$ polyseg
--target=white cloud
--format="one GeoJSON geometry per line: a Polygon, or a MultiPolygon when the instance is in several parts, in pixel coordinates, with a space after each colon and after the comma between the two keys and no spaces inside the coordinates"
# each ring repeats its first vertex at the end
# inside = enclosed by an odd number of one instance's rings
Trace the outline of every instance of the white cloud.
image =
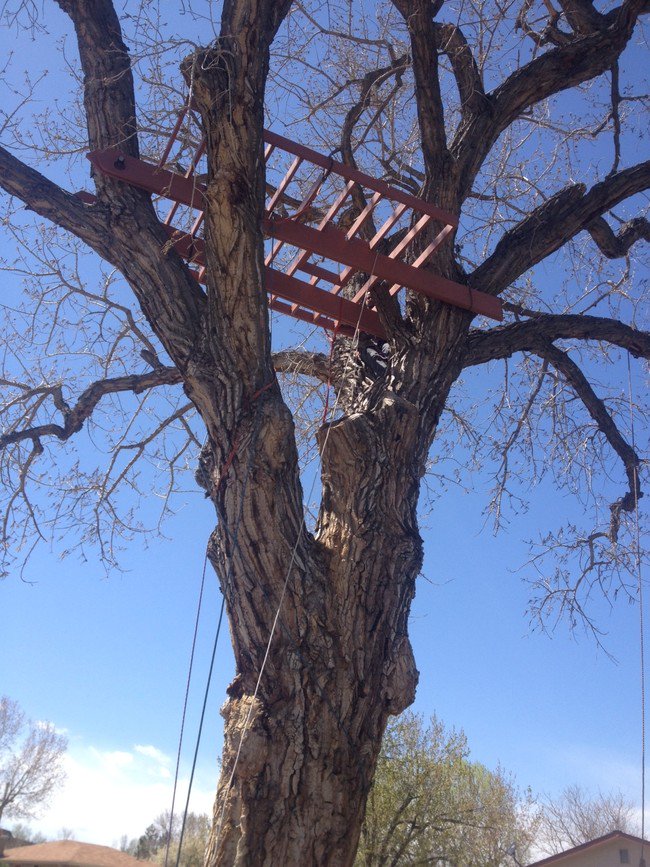
{"type": "MultiPolygon", "coordinates": [[[[71,828],[75,839],[105,845],[118,845],[121,837],[125,834],[129,839],[139,837],[159,814],[170,808],[172,796],[171,773],[165,765],[170,760],[163,752],[150,745],[134,745],[132,752],[120,749],[106,750],[75,744],[65,756],[67,781],[52,799],[49,809],[41,814],[41,818],[32,822],[32,829],[54,839],[62,827],[71,828]]],[[[202,784],[196,780],[193,786],[190,809],[196,812],[211,812],[216,779],[202,784]]],[[[179,780],[176,804],[184,804],[187,792],[187,778],[179,780]]]]}
{"type": "Polygon", "coordinates": [[[167,765],[170,764],[170,758],[164,752],[152,745],[142,745],[136,744],[133,750],[143,756],[151,758],[163,765],[167,765]]]}

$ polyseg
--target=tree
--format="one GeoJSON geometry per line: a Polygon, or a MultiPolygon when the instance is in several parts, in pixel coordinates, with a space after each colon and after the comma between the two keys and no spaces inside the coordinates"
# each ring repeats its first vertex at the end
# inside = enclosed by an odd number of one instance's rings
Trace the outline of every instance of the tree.
{"type": "Polygon", "coordinates": [[[553,855],[617,830],[633,834],[639,834],[638,823],[634,816],[634,807],[620,792],[602,793],[592,796],[578,785],[573,785],[566,788],[557,799],[547,797],[542,800],[539,818],[539,827],[536,846],[543,853],[553,855]]]}
{"type": "Polygon", "coordinates": [[[180,817],[176,816],[170,826],[170,814],[167,812],[160,815],[146,830],[144,835],[129,842],[125,836],[121,838],[120,849],[141,860],[150,860],[162,865],[180,865],[180,867],[201,867],[210,831],[210,817],[206,814],[187,813],[184,821],[182,845],[179,859],[179,849],[182,821],[180,817]]]}
{"type": "Polygon", "coordinates": [[[0,817],[31,818],[46,804],[51,794],[66,779],[62,762],[67,746],[67,739],[49,722],[29,722],[17,703],[4,696],[0,700],[0,817]]]}
{"type": "MultiPolygon", "coordinates": [[[[154,3],[119,17],[110,0],[58,0],[76,37],[79,61],[69,78],[80,99],[57,119],[49,108],[39,122],[29,101],[36,73],[9,91],[0,156],[0,185],[10,196],[4,224],[17,245],[13,273],[27,273],[31,314],[19,305],[9,312],[3,473],[7,485],[5,530],[29,553],[31,540],[69,531],[83,549],[95,541],[110,562],[119,540],[141,530],[140,501],[168,469],[162,500],[167,509],[181,470],[200,449],[199,480],[219,519],[208,550],[223,590],[238,669],[224,709],[226,739],[207,864],[352,864],[385,725],[413,701],[418,676],[408,637],[408,615],[423,557],[417,512],[422,477],[430,469],[442,492],[455,432],[475,466],[489,466],[495,488],[489,507],[500,525],[508,508],[522,508],[528,485],[544,475],[579,496],[587,519],[545,532],[531,559],[537,591],[531,613],[579,621],[596,589],[634,599],[632,515],[641,496],[639,465],[621,395],[622,357],[650,357],[650,336],[638,328],[641,312],[632,256],[649,233],[639,194],[648,187],[650,163],[633,163],[644,98],[634,84],[636,26],[647,0],[626,0],[605,10],[586,0],[490,5],[397,0],[364,17],[362,4],[274,0],[224,0],[218,25],[213,8],[179,4],[179,20],[156,16],[154,3]],[[294,136],[382,177],[461,217],[461,228],[422,265],[430,272],[504,300],[505,324],[490,325],[461,307],[375,283],[370,295],[388,339],[383,364],[371,363],[372,340],[336,334],[331,351],[306,348],[272,351],[264,270],[262,134],[265,110],[294,136]],[[95,172],[93,197],[72,195],[61,185],[68,169],[74,189],[83,185],[81,153],[117,146],[124,158],[161,156],[161,139],[188,90],[205,136],[205,289],[170,243],[150,194],[95,172]],[[317,406],[313,382],[334,388],[336,410],[325,423],[311,412],[322,483],[317,519],[311,522],[302,489],[296,422],[317,406]],[[87,466],[67,450],[86,428],[98,453],[112,451],[107,465],[87,466]],[[279,387],[283,374],[308,380],[312,395],[290,409],[291,389],[279,387]],[[89,273],[80,255],[89,247],[106,265],[89,273]],[[48,223],[31,222],[21,204],[48,223]],[[36,170],[39,154],[54,162],[36,170]]],[[[3,7],[8,23],[41,39],[38,7],[26,2],[3,7]]],[[[421,236],[425,245],[441,230],[435,219],[421,236]]],[[[395,232],[382,249],[395,252],[404,232],[395,232]]],[[[366,201],[353,201],[352,220],[366,201]]]]}
{"type": "Polygon", "coordinates": [[[47,838],[42,834],[40,832],[34,831],[28,826],[22,823],[13,823],[11,830],[11,835],[15,840],[20,841],[20,845],[28,843],[34,844],[47,842],[47,838]]]}
{"type": "Polygon", "coordinates": [[[428,864],[494,867],[508,863],[507,850],[514,842],[521,857],[525,857],[535,833],[535,815],[529,795],[521,802],[515,786],[502,770],[490,771],[479,763],[470,762],[466,738],[462,732],[447,732],[441,722],[434,717],[426,728],[421,717],[406,712],[387,727],[367,807],[356,863],[365,867],[380,867],[386,865],[428,864]]]}

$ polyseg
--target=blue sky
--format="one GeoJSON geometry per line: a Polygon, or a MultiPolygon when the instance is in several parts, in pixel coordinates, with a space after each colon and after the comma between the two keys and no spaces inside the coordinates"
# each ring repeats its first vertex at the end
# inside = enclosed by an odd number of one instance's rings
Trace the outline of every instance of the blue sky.
{"type": "MultiPolygon", "coordinates": [[[[31,585],[11,576],[0,585],[4,621],[0,643],[3,691],[20,702],[33,719],[51,719],[70,739],[69,783],[34,827],[52,836],[64,825],[91,842],[113,844],[124,834],[135,836],[171,802],[171,778],[177,747],[188,660],[203,564],[202,553],[211,524],[210,505],[197,495],[168,527],[171,540],[127,553],[125,574],[104,578],[100,567],[40,555],[31,585]]],[[[530,531],[534,517],[542,520],[550,498],[541,498],[533,516],[514,521],[508,533],[496,538],[485,527],[477,495],[448,495],[425,531],[426,561],[409,624],[421,679],[414,708],[426,715],[436,712],[448,725],[464,728],[475,760],[512,771],[520,786],[553,793],[576,781],[593,791],[620,789],[638,803],[640,790],[640,720],[638,608],[625,604],[598,612],[608,650],[619,659],[617,665],[586,638],[572,639],[561,625],[551,637],[531,632],[524,612],[529,591],[512,567],[525,559],[525,548],[517,539],[530,531]]],[[[221,636],[191,808],[210,809],[222,730],[218,711],[233,666],[226,632],[221,636]]],[[[208,572],[194,683],[191,691],[181,778],[187,780],[220,598],[213,575],[208,572]]]]}
{"type": "MultiPolygon", "coordinates": [[[[552,794],[575,782],[593,790],[619,789],[639,804],[641,740],[638,607],[622,602],[611,609],[604,601],[593,604],[605,645],[615,662],[582,633],[572,637],[563,623],[550,635],[532,631],[525,612],[530,590],[524,581],[528,549],[524,541],[558,522],[581,519],[579,504],[544,481],[531,495],[527,512],[510,514],[508,528],[495,537],[486,518],[487,481],[478,468],[465,478],[469,493],[454,485],[421,520],[426,559],[409,625],[421,679],[414,708],[425,715],[436,712],[447,724],[465,729],[474,760],[513,772],[520,786],[552,794]]],[[[171,786],[205,545],[213,524],[212,508],[198,491],[184,496],[164,529],[167,538],[135,543],[122,556],[123,571],[106,577],[95,556],[59,558],[60,548],[39,549],[30,563],[29,583],[14,573],[0,584],[0,690],[19,702],[32,719],[48,719],[69,735],[68,783],[33,827],[51,837],[64,825],[89,842],[115,844],[123,834],[136,837],[171,801],[171,786]]],[[[208,811],[216,782],[222,727],[218,711],[234,669],[226,628],[220,641],[191,807],[208,811]]],[[[209,569],[180,775],[185,786],[194,745],[220,599],[215,577],[209,569]]],[[[82,461],[92,459],[92,442],[82,434],[74,445],[82,461]]],[[[56,93],[58,79],[52,77],[43,95],[56,93]]],[[[150,504],[141,505],[143,519],[152,517],[150,504]]],[[[46,52],[44,63],[57,64],[57,56],[46,52]]],[[[470,392],[480,386],[469,377],[470,392]]],[[[469,461],[465,450],[457,458],[469,461]]]]}

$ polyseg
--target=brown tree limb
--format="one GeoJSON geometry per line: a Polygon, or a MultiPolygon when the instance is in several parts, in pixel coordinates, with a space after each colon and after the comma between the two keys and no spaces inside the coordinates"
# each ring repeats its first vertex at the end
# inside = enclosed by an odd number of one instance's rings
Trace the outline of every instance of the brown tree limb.
{"type": "Polygon", "coordinates": [[[436,6],[429,0],[392,0],[393,4],[404,17],[410,37],[413,72],[415,80],[415,91],[424,165],[429,178],[437,178],[442,170],[448,165],[449,155],[446,138],[444,107],[441,94],[438,70],[438,44],[440,33],[433,21],[436,6]]]}
{"type": "MultiPolygon", "coordinates": [[[[25,429],[12,431],[0,436],[0,449],[17,442],[31,439],[37,451],[43,450],[40,441],[42,437],[53,436],[64,442],[81,430],[85,421],[89,418],[99,402],[105,395],[127,392],[137,394],[154,387],[179,384],[182,380],[180,372],[175,367],[161,367],[143,374],[109,378],[94,382],[83,391],[74,406],[70,407],[62,398],[60,385],[49,389],[56,407],[63,414],[63,424],[50,423],[33,426],[25,429]]],[[[29,396],[37,391],[32,389],[29,396]]]]}
{"type": "Polygon", "coordinates": [[[555,314],[534,313],[525,321],[520,321],[497,327],[488,331],[475,331],[470,333],[467,343],[468,349],[465,359],[465,367],[473,366],[493,360],[508,358],[517,352],[532,352],[539,354],[538,350],[549,342],[566,339],[573,339],[605,342],[628,351],[636,358],[650,358],[650,332],[640,331],[614,319],[574,314],[555,314]]]}
{"type": "MultiPolygon", "coordinates": [[[[139,157],[134,86],[130,57],[122,36],[120,23],[111,0],[96,0],[92,3],[86,3],[81,0],[57,0],[58,5],[71,19],[75,28],[80,59],[84,77],[84,106],[88,132],[88,142],[91,150],[118,147],[130,156],[139,157]]],[[[94,179],[99,193],[115,190],[115,185],[99,173],[94,179]]],[[[147,199],[146,194],[134,190],[132,194],[138,199],[147,199]]]]}
{"type": "Polygon", "coordinates": [[[277,373],[296,374],[312,377],[324,383],[329,382],[331,377],[330,364],[328,356],[322,353],[293,350],[287,350],[274,353],[272,357],[274,369],[277,373]]]}
{"type": "Polygon", "coordinates": [[[439,49],[449,58],[459,91],[461,116],[465,119],[480,112],[486,105],[485,92],[481,75],[470,47],[460,27],[448,23],[434,22],[433,27],[438,36],[439,49]]]}
{"type": "Polygon", "coordinates": [[[628,481],[629,489],[624,495],[610,506],[611,515],[609,536],[612,542],[617,541],[622,511],[633,512],[644,493],[641,491],[638,471],[640,460],[634,449],[623,437],[603,400],[599,398],[579,366],[574,362],[568,354],[548,342],[545,346],[539,347],[535,353],[551,364],[564,378],[582,402],[593,420],[623,463],[628,481]]]}
{"type": "MultiPolygon", "coordinates": [[[[594,223],[597,218],[617,204],[650,186],[650,160],[609,176],[586,192],[583,184],[575,184],[557,193],[533,211],[523,220],[503,235],[492,253],[469,277],[470,285],[485,292],[499,294],[530,268],[560,248],[571,238],[594,223]]],[[[646,235],[630,233],[625,237],[630,243],[646,235]]]]}
{"type": "Polygon", "coordinates": [[[27,208],[74,234],[102,255],[108,258],[108,225],[105,211],[100,208],[88,208],[80,199],[64,190],[37,171],[22,162],[5,149],[0,146],[0,188],[24,203],[27,208]]]}
{"type": "MultiPolygon", "coordinates": [[[[0,436],[0,449],[17,442],[30,439],[35,443],[45,436],[54,436],[63,442],[81,430],[85,421],[90,417],[102,398],[108,395],[129,391],[135,394],[140,394],[152,388],[182,384],[183,378],[177,367],[157,365],[145,374],[135,374],[96,381],[86,388],[72,407],[64,400],[62,387],[58,385],[50,386],[46,385],[33,387],[27,384],[0,380],[0,385],[21,388],[22,392],[6,407],[35,398],[51,397],[54,407],[63,414],[63,424],[50,423],[13,431],[0,436]]],[[[321,353],[287,350],[273,354],[274,369],[280,373],[289,373],[308,376],[326,383],[330,380],[330,364],[327,356],[321,353]]]]}
{"type": "MultiPolygon", "coordinates": [[[[396,58],[388,65],[368,72],[360,82],[360,95],[358,100],[347,112],[341,128],[340,147],[343,160],[347,165],[357,168],[352,138],[355,127],[364,112],[369,106],[374,92],[388,79],[394,75],[397,79],[399,85],[402,73],[406,70],[409,59],[408,54],[396,58]]],[[[364,194],[356,184],[352,191],[352,197],[355,210],[359,212],[366,206],[364,194]]],[[[376,230],[371,216],[367,222],[365,229],[372,236],[376,230]]]]}
{"type": "Polygon", "coordinates": [[[504,82],[487,96],[485,109],[465,123],[461,123],[450,147],[451,154],[458,160],[458,177],[461,200],[466,197],[480,168],[500,134],[528,110],[548,97],[594,78],[611,69],[630,39],[639,15],[645,11],[646,0],[625,0],[622,4],[602,17],[602,26],[590,33],[553,48],[512,73],[504,82]]]}
{"type": "Polygon", "coordinates": [[[650,221],[644,217],[637,217],[625,223],[619,232],[615,233],[603,217],[598,217],[586,226],[587,230],[600,250],[607,258],[614,259],[626,256],[633,244],[640,240],[650,241],[650,221]]]}
{"type": "Polygon", "coordinates": [[[575,34],[585,34],[592,33],[604,25],[604,16],[596,10],[591,0],[560,0],[560,5],[565,17],[575,34]]]}

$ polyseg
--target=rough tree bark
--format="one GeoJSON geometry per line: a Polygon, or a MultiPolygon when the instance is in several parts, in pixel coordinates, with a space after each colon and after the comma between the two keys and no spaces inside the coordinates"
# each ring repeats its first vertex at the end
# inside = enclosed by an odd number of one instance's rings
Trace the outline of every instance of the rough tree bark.
{"type": "MultiPolygon", "coordinates": [[[[11,432],[1,445],[29,438],[37,451],[48,434],[65,439],[80,428],[103,393],[179,382],[204,421],[208,439],[201,456],[201,478],[219,519],[209,549],[226,601],[238,670],[225,707],[225,748],[207,865],[350,865],[354,858],[367,795],[387,718],[413,701],[418,675],[407,633],[407,619],[423,554],[416,513],[421,478],[451,388],[464,368],[522,351],[532,352],[571,373],[551,341],[567,338],[606,341],[648,358],[648,337],[613,320],[523,312],[523,320],[484,332],[471,331],[472,315],[420,296],[409,295],[404,316],[380,286],[375,299],[389,336],[391,358],[387,373],[369,388],[350,389],[339,369],[345,414],[318,432],[323,495],[315,534],[305,528],[294,424],[280,391],[271,350],[264,279],[262,221],[265,184],[262,154],[263,108],[271,44],[290,7],[290,0],[225,0],[219,39],[184,59],[183,74],[200,112],[209,147],[206,210],[207,285],[204,293],[173,250],[169,250],[148,195],[117,182],[96,177],[97,203],[88,207],[0,148],[1,186],[38,213],[75,234],[123,273],[173,364],[139,378],[103,381],[64,412],[64,424],[11,432]]],[[[565,0],[572,31],[488,95],[461,29],[433,20],[440,5],[421,0],[394,0],[409,32],[424,169],[423,196],[458,213],[487,154],[504,129],[542,98],[608,70],[627,44],[644,3],[630,0],[603,16],[585,4],[565,0]],[[449,58],[461,98],[461,120],[455,135],[448,137],[437,69],[442,53],[449,58]]],[[[617,240],[602,227],[601,214],[648,185],[648,164],[614,173],[593,189],[569,186],[509,231],[474,274],[465,275],[450,243],[429,265],[443,276],[498,294],[567,239],[586,228],[613,255],[622,255],[647,232],[647,222],[638,221],[617,240]]],[[[133,81],[119,22],[110,0],[58,0],[75,26],[84,76],[89,148],[118,146],[135,156],[138,152],[133,81]]],[[[633,499],[638,496],[637,455],[612,433],[610,441],[623,460],[633,499]]],[[[598,427],[607,429],[611,420],[593,393],[585,397],[598,427]]],[[[321,356],[309,369],[325,379],[327,365],[321,356]]]]}

